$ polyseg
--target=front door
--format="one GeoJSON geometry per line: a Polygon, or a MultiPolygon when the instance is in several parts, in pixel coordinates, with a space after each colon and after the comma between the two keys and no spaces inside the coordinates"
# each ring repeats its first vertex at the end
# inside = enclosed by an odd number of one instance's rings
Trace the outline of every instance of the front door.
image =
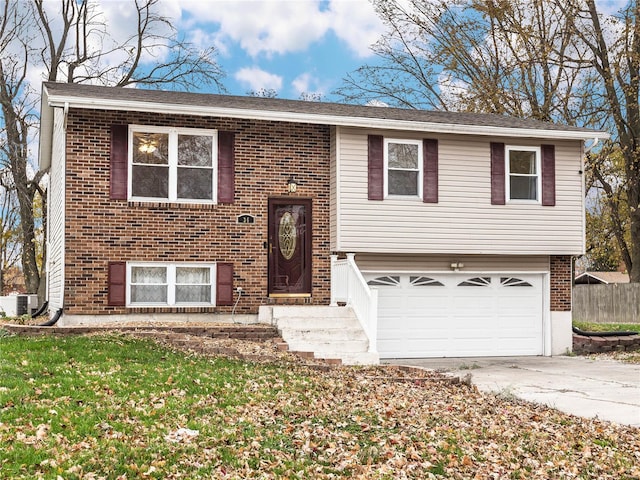
{"type": "Polygon", "coordinates": [[[269,204],[268,287],[269,297],[307,297],[311,295],[311,199],[281,198],[271,198],[269,204]]]}

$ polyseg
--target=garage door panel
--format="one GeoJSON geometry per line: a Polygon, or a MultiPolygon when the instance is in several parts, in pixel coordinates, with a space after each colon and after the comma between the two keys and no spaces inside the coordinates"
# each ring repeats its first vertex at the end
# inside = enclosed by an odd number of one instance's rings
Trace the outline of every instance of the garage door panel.
{"type": "Polygon", "coordinates": [[[422,297],[414,296],[405,298],[405,305],[409,308],[415,311],[418,311],[426,309],[445,312],[448,311],[449,303],[448,296],[442,295],[439,297],[434,297],[426,296],[422,297]]]}
{"type": "Polygon", "coordinates": [[[497,344],[497,351],[504,352],[499,355],[506,356],[535,355],[539,355],[539,348],[535,348],[535,338],[528,338],[524,339],[520,338],[512,338],[510,339],[500,339],[497,344]]]}
{"type": "Polygon", "coordinates": [[[393,274],[387,275],[396,279],[394,285],[377,286],[379,295],[379,314],[378,349],[382,358],[407,357],[530,355],[542,355],[542,275],[530,275],[514,276],[494,274],[483,275],[455,274],[393,274]]]}

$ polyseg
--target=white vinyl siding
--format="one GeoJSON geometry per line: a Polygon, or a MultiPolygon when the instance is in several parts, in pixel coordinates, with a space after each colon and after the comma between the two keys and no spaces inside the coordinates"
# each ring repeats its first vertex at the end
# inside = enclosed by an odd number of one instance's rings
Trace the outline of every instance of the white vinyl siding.
{"type": "Polygon", "coordinates": [[[65,147],[64,114],[62,108],[55,108],[52,144],[52,154],[48,194],[47,245],[47,266],[48,298],[50,311],[54,312],[63,307],[64,303],[64,280],[65,194],[65,147]]]}
{"type": "Polygon", "coordinates": [[[330,238],[331,248],[333,251],[337,240],[338,231],[337,216],[338,218],[337,207],[337,202],[334,200],[338,198],[337,182],[338,184],[337,178],[339,177],[338,162],[338,156],[339,152],[338,148],[339,132],[339,127],[331,127],[330,134],[330,238]]]}
{"type": "Polygon", "coordinates": [[[349,128],[339,128],[337,142],[338,154],[337,217],[336,222],[340,227],[334,250],[356,252],[387,253],[397,252],[433,254],[442,253],[454,254],[523,255],[582,254],[583,249],[583,209],[581,163],[582,145],[580,141],[553,141],[542,139],[531,140],[463,135],[439,135],[407,133],[406,137],[418,139],[437,137],[439,144],[439,203],[428,204],[400,198],[388,198],[382,201],[368,201],[367,196],[367,134],[379,134],[398,139],[398,133],[349,128]],[[521,204],[491,205],[490,142],[537,147],[543,144],[554,144],[556,156],[556,206],[550,207],[528,203],[521,204]]]}
{"type": "Polygon", "coordinates": [[[524,256],[464,255],[454,256],[450,255],[376,254],[361,253],[355,255],[355,260],[360,270],[365,272],[378,271],[382,272],[387,271],[410,272],[424,271],[439,272],[451,272],[451,263],[461,263],[465,266],[460,270],[471,272],[549,272],[549,256],[524,256]]]}

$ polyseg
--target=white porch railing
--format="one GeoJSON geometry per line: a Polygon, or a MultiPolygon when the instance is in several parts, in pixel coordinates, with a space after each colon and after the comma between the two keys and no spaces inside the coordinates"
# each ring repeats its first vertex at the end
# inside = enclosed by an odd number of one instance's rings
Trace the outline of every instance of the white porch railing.
{"type": "Polygon", "coordinates": [[[353,253],[348,253],[346,259],[338,259],[337,255],[331,255],[331,305],[337,306],[340,301],[353,309],[359,321],[369,340],[369,352],[375,353],[377,349],[377,325],[378,291],[369,287],[355,262],[353,253]]]}

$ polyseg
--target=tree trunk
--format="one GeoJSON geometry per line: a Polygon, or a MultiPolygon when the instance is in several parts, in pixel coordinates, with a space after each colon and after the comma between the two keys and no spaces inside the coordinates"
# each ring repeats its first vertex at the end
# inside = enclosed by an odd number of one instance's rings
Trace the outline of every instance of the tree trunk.
{"type": "Polygon", "coordinates": [[[629,181],[628,194],[628,200],[630,215],[630,240],[629,244],[630,262],[627,262],[627,268],[631,283],[640,283],[640,172],[634,171],[636,170],[632,167],[636,165],[640,166],[640,152],[635,152],[636,157],[635,162],[629,159],[631,174],[635,177],[629,181]]]}
{"type": "Polygon", "coordinates": [[[0,63],[0,103],[2,107],[10,168],[17,195],[21,224],[22,248],[22,266],[27,293],[37,293],[40,280],[40,276],[37,263],[36,249],[35,226],[33,210],[33,201],[35,189],[31,185],[27,173],[28,158],[27,131],[26,122],[21,120],[14,109],[10,92],[7,87],[4,70],[0,63]]]}

